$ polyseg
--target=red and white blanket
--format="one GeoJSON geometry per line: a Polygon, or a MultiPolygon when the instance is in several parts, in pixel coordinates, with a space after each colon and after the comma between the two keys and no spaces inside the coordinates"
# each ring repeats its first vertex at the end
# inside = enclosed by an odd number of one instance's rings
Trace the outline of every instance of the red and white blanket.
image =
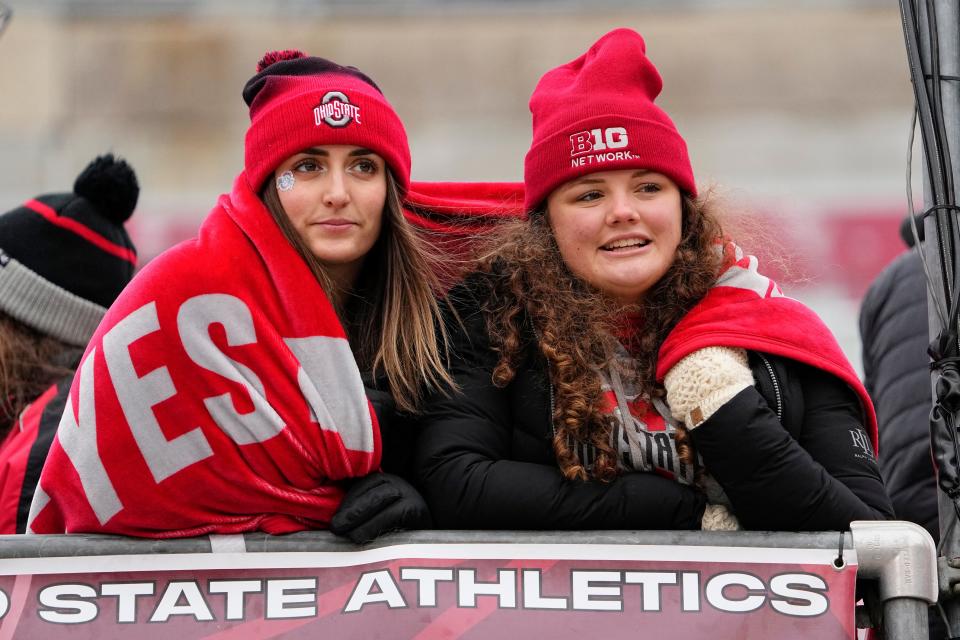
{"type": "Polygon", "coordinates": [[[657,379],[662,381],[667,372],[683,357],[703,347],[718,346],[738,347],[786,357],[819,368],[845,381],[856,393],[862,404],[866,429],[877,452],[877,421],[872,401],[833,335],[820,318],[801,302],[785,296],[775,282],[758,272],[758,258],[746,254],[732,242],[723,244],[724,268],[718,281],[702,300],[680,321],[662,345],[658,358],[657,379]]]}
{"type": "Polygon", "coordinates": [[[378,426],[342,327],[323,291],[241,175],[230,194],[223,195],[194,238],[175,247],[145,266],[111,308],[90,343],[78,370],[31,509],[29,530],[35,533],[97,532],[156,537],[171,537],[259,530],[281,533],[326,526],[343,496],[342,481],[378,470],[382,453],[378,426]]]}

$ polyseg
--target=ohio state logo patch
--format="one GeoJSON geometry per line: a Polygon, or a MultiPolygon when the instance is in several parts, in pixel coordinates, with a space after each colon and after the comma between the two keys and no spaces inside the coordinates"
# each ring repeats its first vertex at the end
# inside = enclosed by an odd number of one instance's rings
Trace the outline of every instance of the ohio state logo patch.
{"type": "Polygon", "coordinates": [[[337,128],[343,127],[354,121],[358,124],[361,124],[359,107],[352,104],[344,93],[339,91],[330,91],[324,95],[319,106],[314,108],[314,119],[317,126],[324,124],[337,128]]]}
{"type": "Polygon", "coordinates": [[[569,136],[571,144],[571,166],[575,167],[615,160],[633,159],[634,157],[630,151],[625,149],[629,143],[627,131],[624,127],[607,127],[578,132],[569,136]],[[620,149],[622,151],[610,151],[620,149]]]}

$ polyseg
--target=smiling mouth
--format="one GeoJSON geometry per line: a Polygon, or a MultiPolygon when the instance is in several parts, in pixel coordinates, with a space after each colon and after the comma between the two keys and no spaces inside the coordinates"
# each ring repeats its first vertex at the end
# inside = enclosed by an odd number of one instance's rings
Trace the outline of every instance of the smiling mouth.
{"type": "Polygon", "coordinates": [[[628,239],[624,239],[611,242],[602,246],[601,249],[605,251],[612,252],[620,251],[635,248],[642,247],[650,244],[650,240],[646,240],[639,238],[632,238],[628,239]]]}

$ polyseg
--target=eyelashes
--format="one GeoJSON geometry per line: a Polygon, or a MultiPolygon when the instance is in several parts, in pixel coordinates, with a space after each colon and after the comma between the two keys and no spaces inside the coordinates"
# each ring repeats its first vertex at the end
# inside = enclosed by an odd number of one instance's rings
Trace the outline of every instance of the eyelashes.
{"type": "MultiPolygon", "coordinates": [[[[375,160],[368,158],[362,158],[350,161],[345,169],[364,175],[376,175],[380,170],[380,166],[375,160]]],[[[292,170],[299,173],[311,173],[323,171],[328,169],[328,163],[324,163],[312,158],[308,158],[298,161],[293,165],[292,170]]]]}
{"type": "MultiPolygon", "coordinates": [[[[574,196],[573,200],[576,202],[592,202],[602,198],[607,194],[602,190],[592,189],[583,193],[574,196]]],[[[633,192],[645,195],[658,193],[662,190],[662,186],[654,182],[643,183],[634,188],[633,192]]]]}
{"type": "Polygon", "coordinates": [[[360,160],[353,165],[363,173],[371,175],[376,174],[379,170],[378,164],[372,160],[364,158],[360,160]]]}
{"type": "Polygon", "coordinates": [[[310,172],[318,170],[321,168],[319,163],[312,159],[305,159],[301,160],[294,164],[293,168],[295,171],[306,172],[310,172]]]}

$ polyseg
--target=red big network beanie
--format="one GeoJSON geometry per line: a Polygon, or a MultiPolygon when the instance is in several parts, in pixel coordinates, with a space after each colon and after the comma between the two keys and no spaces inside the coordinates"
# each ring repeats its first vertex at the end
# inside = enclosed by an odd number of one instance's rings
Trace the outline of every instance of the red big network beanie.
{"type": "Polygon", "coordinates": [[[411,160],[407,137],[402,122],[374,82],[355,68],[340,65],[322,58],[307,56],[298,50],[268,52],[257,65],[257,74],[244,86],[243,97],[249,107],[251,122],[245,141],[245,166],[248,183],[258,193],[268,176],[287,158],[310,147],[322,145],[352,145],[367,148],[383,157],[404,193],[409,187],[411,160]]]}
{"type": "Polygon", "coordinates": [[[633,30],[622,28],[605,34],[582,56],[543,75],[532,95],[529,104],[533,122],[533,141],[525,159],[525,210],[530,212],[540,205],[556,187],[574,178],[599,171],[638,168],[659,172],[669,177],[687,194],[696,195],[696,186],[685,143],[668,115],[653,102],[662,89],[662,78],[646,54],[643,38],[633,30]]]}

